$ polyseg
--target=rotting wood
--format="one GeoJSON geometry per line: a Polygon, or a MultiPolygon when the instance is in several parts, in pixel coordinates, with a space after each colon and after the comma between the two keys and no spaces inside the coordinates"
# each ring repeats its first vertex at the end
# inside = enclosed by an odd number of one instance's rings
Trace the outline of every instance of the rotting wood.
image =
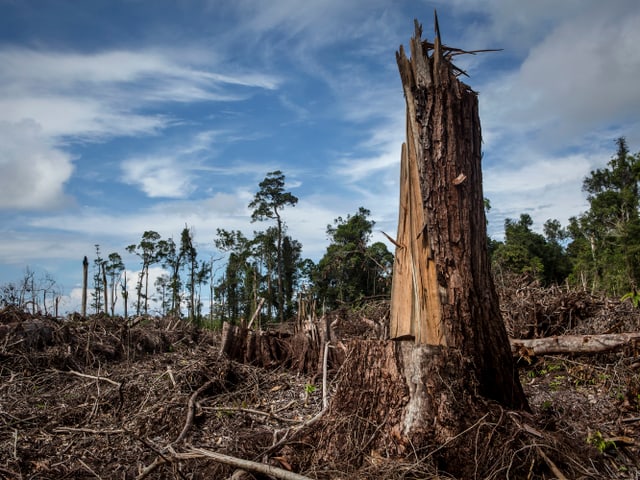
{"type": "Polygon", "coordinates": [[[613,351],[640,340],[640,332],[634,332],[632,333],[588,335],[571,335],[557,336],[534,339],[510,339],[512,354],[517,357],[527,358],[536,356],[554,354],[592,354],[613,351]]]}

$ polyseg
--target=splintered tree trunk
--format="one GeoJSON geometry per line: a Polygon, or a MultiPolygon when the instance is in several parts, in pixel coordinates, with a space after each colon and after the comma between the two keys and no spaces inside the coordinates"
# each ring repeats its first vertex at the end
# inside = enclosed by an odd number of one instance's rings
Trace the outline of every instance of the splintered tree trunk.
{"type": "MultiPolygon", "coordinates": [[[[353,341],[346,357],[342,379],[332,401],[330,412],[333,416],[367,420],[361,426],[369,450],[397,454],[434,445],[448,444],[487,412],[488,398],[510,409],[528,409],[527,403],[514,364],[489,266],[481,171],[481,132],[476,93],[457,79],[458,70],[450,61],[453,53],[463,52],[441,45],[436,19],[436,36],[434,44],[421,40],[421,26],[416,22],[415,36],[411,40],[411,61],[407,58],[402,46],[396,55],[407,106],[407,140],[402,149],[399,223],[391,299],[390,341],[353,341]]],[[[351,443],[359,427],[354,423],[348,430],[332,432],[326,445],[320,442],[323,459],[327,461],[351,443]]],[[[458,461],[466,454],[460,449],[458,461]]]]}
{"type": "Polygon", "coordinates": [[[480,393],[510,408],[526,407],[526,401],[511,359],[510,348],[490,270],[488,255],[481,168],[481,130],[478,112],[477,93],[456,78],[456,69],[450,61],[453,50],[441,45],[438,33],[433,44],[421,40],[421,28],[416,23],[416,35],[411,40],[411,60],[407,59],[402,46],[396,55],[407,105],[407,140],[402,150],[399,224],[392,290],[390,335],[395,339],[414,338],[416,345],[437,345],[458,351],[471,360],[480,393]]]}

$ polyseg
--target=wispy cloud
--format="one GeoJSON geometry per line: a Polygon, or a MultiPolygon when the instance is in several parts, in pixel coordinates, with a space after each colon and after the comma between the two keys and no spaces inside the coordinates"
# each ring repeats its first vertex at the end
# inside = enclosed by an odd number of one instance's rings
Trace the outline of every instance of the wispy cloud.
{"type": "Polygon", "coordinates": [[[160,111],[142,113],[142,109],[167,103],[214,101],[234,101],[246,99],[252,89],[276,89],[281,81],[272,75],[255,72],[234,72],[219,65],[191,66],[158,51],[107,51],[95,53],[71,53],[20,48],[5,48],[0,51],[0,119],[13,122],[30,118],[42,126],[44,134],[58,136],[108,137],[154,133],[170,124],[171,119],[160,111]]]}

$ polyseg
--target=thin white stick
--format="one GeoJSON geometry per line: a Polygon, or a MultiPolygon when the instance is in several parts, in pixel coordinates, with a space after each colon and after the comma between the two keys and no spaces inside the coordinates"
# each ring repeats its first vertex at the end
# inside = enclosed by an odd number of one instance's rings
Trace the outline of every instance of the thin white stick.
{"type": "Polygon", "coordinates": [[[323,410],[327,410],[329,403],[329,397],[327,383],[328,358],[328,355],[330,344],[329,340],[325,344],[324,352],[323,367],[323,410]]]}

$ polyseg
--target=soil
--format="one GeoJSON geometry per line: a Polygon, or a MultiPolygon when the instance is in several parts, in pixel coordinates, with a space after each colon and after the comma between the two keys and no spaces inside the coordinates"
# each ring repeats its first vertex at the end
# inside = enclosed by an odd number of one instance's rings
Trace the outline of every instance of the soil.
{"type": "MultiPolygon", "coordinates": [[[[309,478],[455,478],[453,462],[475,462],[472,478],[587,478],[640,479],[640,345],[635,344],[616,352],[587,356],[553,356],[521,361],[519,372],[532,412],[507,412],[494,405],[486,416],[450,443],[390,456],[356,440],[328,462],[311,453],[319,440],[312,430],[323,409],[322,371],[303,372],[278,366],[263,368],[231,361],[221,353],[220,332],[198,328],[174,319],[123,319],[104,316],[58,319],[7,308],[0,310],[0,479],[99,478],[105,479],[162,478],[179,479],[274,478],[223,463],[206,454],[216,452],[296,472],[309,478]]],[[[504,320],[511,336],[526,338],[560,334],[640,332],[640,310],[621,302],[563,288],[543,289],[524,278],[498,282],[504,320]]],[[[389,305],[379,301],[329,314],[336,346],[346,349],[353,338],[384,338],[389,305]]],[[[320,419],[342,430],[361,424],[363,434],[353,429],[353,436],[365,435],[366,419],[350,419],[339,426],[336,419],[320,419]]],[[[328,396],[345,380],[336,364],[328,373],[328,396]]]]}

